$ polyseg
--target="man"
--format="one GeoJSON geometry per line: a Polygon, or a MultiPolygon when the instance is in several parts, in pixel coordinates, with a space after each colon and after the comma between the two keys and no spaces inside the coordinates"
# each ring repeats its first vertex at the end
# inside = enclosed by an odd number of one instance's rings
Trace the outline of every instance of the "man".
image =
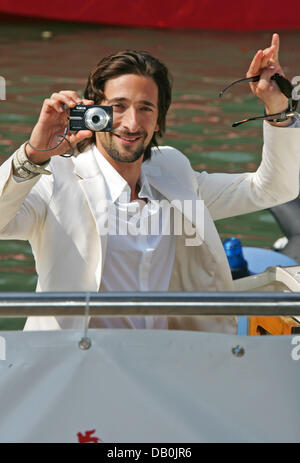
{"type": "MultiPolygon", "coordinates": [[[[185,156],[170,147],[155,148],[157,135],[164,132],[166,114],[171,101],[171,88],[169,75],[165,66],[147,53],[128,51],[104,58],[90,75],[83,100],[74,91],[62,91],[45,100],[39,118],[28,143],[24,145],[1,167],[0,228],[2,238],[28,239],[31,244],[39,277],[37,291],[229,291],[233,289],[231,275],[221,242],[212,220],[250,212],[288,201],[298,195],[299,153],[296,130],[287,128],[293,121],[265,123],[265,144],[262,162],[256,173],[234,174],[211,174],[194,172],[185,156]],[[62,134],[67,124],[67,109],[79,103],[86,105],[99,104],[113,106],[113,132],[92,132],[84,130],[73,133],[61,143],[57,143],[57,136],[62,134]],[[150,218],[160,223],[159,233],[144,235],[105,233],[107,213],[102,206],[107,201],[114,205],[115,230],[132,224],[133,214],[140,226],[150,218]],[[67,159],[57,156],[70,151],[70,145],[77,148],[77,155],[67,159]],[[174,202],[174,216],[165,214],[167,206],[174,202]],[[175,233],[173,228],[184,223],[181,234],[175,233]],[[187,210],[180,207],[186,200],[193,206],[187,210]],[[194,242],[188,241],[190,229],[194,230],[194,242]],[[200,199],[204,201],[205,208],[197,209],[200,199]],[[163,217],[169,217],[169,223],[164,223],[163,217]],[[173,231],[166,234],[164,227],[173,231]]],[[[112,319],[108,318],[94,318],[89,325],[93,327],[173,328],[236,333],[236,319],[229,317],[186,317],[135,319],[126,318],[112,319]]],[[[247,76],[261,74],[260,82],[251,84],[252,91],[264,101],[267,115],[283,111],[289,106],[287,100],[270,77],[277,72],[282,73],[278,60],[279,37],[274,33],[271,46],[263,51],[259,50],[252,61],[247,76]]],[[[27,320],[26,329],[44,329],[75,328],[82,325],[82,320],[66,318],[42,318],[27,320]]]]}

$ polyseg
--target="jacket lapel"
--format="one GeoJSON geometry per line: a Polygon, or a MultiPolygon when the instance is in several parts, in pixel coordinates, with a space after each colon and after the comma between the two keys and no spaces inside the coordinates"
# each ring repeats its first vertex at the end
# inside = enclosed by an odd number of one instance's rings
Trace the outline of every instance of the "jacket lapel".
{"type": "Polygon", "coordinates": [[[75,158],[73,158],[74,168],[74,174],[78,177],[80,186],[85,196],[94,219],[102,251],[101,266],[103,268],[105,258],[107,242],[107,233],[105,232],[107,224],[107,213],[107,199],[105,181],[97,162],[92,147],[91,149],[81,154],[75,158]]]}
{"type": "Polygon", "coordinates": [[[222,244],[213,221],[209,212],[203,201],[197,195],[192,188],[188,188],[185,184],[181,184],[176,177],[161,175],[160,170],[157,166],[153,169],[149,165],[145,170],[149,183],[155,188],[167,199],[172,203],[188,222],[188,227],[184,226],[184,230],[188,230],[188,236],[193,228],[196,230],[197,237],[197,241],[194,241],[194,245],[201,244],[201,242],[205,242],[209,247],[213,255],[217,252],[223,254],[224,252],[222,244]]]}
{"type": "Polygon", "coordinates": [[[233,290],[231,274],[222,243],[208,209],[192,188],[188,188],[185,184],[180,183],[177,178],[160,174],[147,166],[147,170],[145,169],[149,183],[177,208],[179,220],[183,218],[184,225],[182,229],[182,235],[177,237],[175,260],[170,282],[169,290],[177,291],[222,290],[233,290]],[[186,234],[186,222],[188,222],[187,230],[197,232],[195,238],[189,239],[190,233],[186,234]],[[200,212],[200,217],[196,217],[200,212]]]}
{"type": "Polygon", "coordinates": [[[167,199],[171,202],[174,207],[196,228],[197,234],[201,240],[204,240],[204,224],[206,221],[206,216],[208,213],[207,209],[202,200],[200,200],[192,189],[187,187],[183,184],[180,184],[176,178],[171,176],[161,176],[160,169],[148,167],[145,170],[149,183],[167,199]]]}

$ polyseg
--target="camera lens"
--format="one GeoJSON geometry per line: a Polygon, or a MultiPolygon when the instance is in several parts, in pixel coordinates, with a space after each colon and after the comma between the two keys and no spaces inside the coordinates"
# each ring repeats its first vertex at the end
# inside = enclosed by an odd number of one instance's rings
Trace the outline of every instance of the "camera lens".
{"type": "Polygon", "coordinates": [[[99,107],[92,107],[94,108],[87,109],[87,110],[84,117],[85,121],[85,124],[87,128],[93,131],[101,131],[106,128],[108,124],[110,119],[108,114],[107,113],[103,108],[99,107]]]}

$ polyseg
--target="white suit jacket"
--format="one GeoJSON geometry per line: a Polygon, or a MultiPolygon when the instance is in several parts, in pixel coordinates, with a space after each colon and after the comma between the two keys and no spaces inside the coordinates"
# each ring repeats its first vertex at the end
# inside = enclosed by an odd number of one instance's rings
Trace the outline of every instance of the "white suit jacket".
{"type": "MultiPolygon", "coordinates": [[[[98,291],[106,253],[106,237],[101,235],[101,228],[106,216],[99,206],[99,200],[106,197],[105,182],[92,150],[88,150],[73,158],[52,157],[50,165],[53,176],[40,176],[28,181],[19,183],[15,182],[12,175],[12,157],[0,167],[0,238],[29,240],[34,255],[38,277],[37,291],[98,291]]],[[[153,150],[152,158],[144,164],[144,170],[150,183],[168,200],[180,204],[186,199],[194,203],[201,198],[205,203],[203,221],[200,226],[185,208],[182,213],[178,210],[177,219],[197,226],[197,233],[204,241],[197,246],[186,246],[186,235],[177,236],[175,258],[169,287],[169,291],[233,291],[231,274],[222,244],[213,221],[273,206],[295,198],[299,191],[299,161],[300,157],[299,128],[278,128],[264,123],[264,146],[261,165],[256,172],[239,174],[212,174],[194,172],[185,156],[175,149],[168,147],[153,150]],[[202,228],[204,222],[204,237],[202,228]]],[[[231,317],[169,317],[169,328],[236,333],[236,320],[231,317]]],[[[82,320],[75,317],[35,317],[27,321],[26,329],[82,328],[82,320]]]]}

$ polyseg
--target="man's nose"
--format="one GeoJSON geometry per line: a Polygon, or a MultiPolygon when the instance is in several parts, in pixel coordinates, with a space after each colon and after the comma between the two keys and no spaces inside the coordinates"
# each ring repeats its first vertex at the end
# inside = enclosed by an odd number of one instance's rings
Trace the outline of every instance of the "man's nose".
{"type": "Polygon", "coordinates": [[[132,133],[137,132],[140,130],[137,111],[135,108],[131,107],[126,110],[126,111],[123,116],[122,124],[125,129],[132,133]]]}

